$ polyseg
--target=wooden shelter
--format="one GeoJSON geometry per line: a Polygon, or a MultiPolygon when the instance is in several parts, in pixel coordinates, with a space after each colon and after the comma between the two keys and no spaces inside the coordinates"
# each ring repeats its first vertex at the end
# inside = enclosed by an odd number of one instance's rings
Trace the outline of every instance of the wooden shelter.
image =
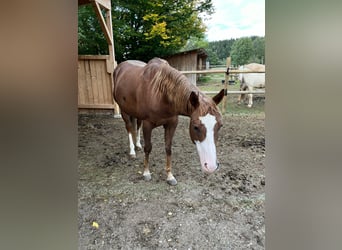
{"type": "MultiPolygon", "coordinates": [[[[207,55],[206,51],[202,48],[197,48],[199,49],[195,49],[178,53],[172,55],[164,58],[164,59],[168,61],[170,65],[180,71],[186,71],[201,70],[205,69],[206,61],[208,55],[207,55]]],[[[196,85],[198,75],[194,74],[186,74],[189,80],[192,84],[196,85]]]]}
{"type": "Polygon", "coordinates": [[[109,55],[78,55],[78,106],[79,110],[92,110],[105,109],[113,110],[115,114],[119,114],[119,109],[113,98],[112,92],[113,88],[113,73],[116,66],[114,49],[114,45],[111,10],[111,0],[78,0],[78,5],[91,4],[96,14],[108,44],[109,55]]]}

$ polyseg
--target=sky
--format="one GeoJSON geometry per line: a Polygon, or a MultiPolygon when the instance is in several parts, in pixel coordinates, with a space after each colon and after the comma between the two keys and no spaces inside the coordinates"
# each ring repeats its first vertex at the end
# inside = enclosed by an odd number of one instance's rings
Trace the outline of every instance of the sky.
{"type": "Polygon", "coordinates": [[[207,28],[206,34],[208,41],[216,41],[249,36],[265,36],[265,0],[212,0],[216,12],[210,16],[208,20],[205,21],[207,28]]]}

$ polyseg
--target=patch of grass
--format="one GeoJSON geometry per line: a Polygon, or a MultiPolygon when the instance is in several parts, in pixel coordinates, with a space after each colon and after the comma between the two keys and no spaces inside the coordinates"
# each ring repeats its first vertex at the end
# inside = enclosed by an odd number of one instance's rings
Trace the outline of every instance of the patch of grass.
{"type": "Polygon", "coordinates": [[[218,83],[221,84],[221,81],[225,79],[225,75],[222,73],[218,73],[216,74],[201,74],[198,79],[197,81],[197,85],[200,86],[216,84],[218,83]]]}

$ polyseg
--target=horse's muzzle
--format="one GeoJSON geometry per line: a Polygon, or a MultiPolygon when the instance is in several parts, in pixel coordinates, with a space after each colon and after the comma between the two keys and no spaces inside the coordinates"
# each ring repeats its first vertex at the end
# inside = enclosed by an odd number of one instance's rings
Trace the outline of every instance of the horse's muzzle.
{"type": "Polygon", "coordinates": [[[208,174],[214,173],[216,171],[220,168],[220,165],[217,161],[216,166],[217,167],[208,167],[208,165],[206,162],[203,167],[202,165],[202,167],[203,171],[208,174]]]}

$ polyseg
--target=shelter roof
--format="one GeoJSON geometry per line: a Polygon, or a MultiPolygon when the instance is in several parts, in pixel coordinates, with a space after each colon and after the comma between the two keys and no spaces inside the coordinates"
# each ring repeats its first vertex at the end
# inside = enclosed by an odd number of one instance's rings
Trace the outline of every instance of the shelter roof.
{"type": "Polygon", "coordinates": [[[204,57],[205,59],[208,55],[204,48],[196,48],[198,49],[194,49],[180,52],[167,56],[166,58],[175,56],[180,55],[184,55],[194,53],[198,53],[196,54],[200,57],[204,57]]]}
{"type": "Polygon", "coordinates": [[[90,4],[91,2],[91,0],[78,0],[78,5],[90,4]]]}
{"type": "Polygon", "coordinates": [[[108,9],[110,9],[111,4],[111,0],[78,0],[78,4],[79,6],[92,3],[96,2],[101,5],[107,8],[108,9]]]}

